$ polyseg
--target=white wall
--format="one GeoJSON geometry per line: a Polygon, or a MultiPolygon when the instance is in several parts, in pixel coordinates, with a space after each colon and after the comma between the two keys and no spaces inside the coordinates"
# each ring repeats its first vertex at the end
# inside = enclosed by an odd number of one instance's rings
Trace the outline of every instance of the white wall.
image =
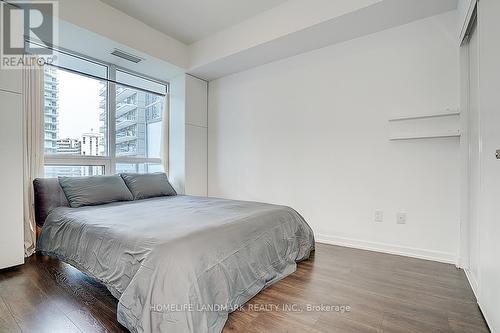
{"type": "Polygon", "coordinates": [[[320,240],[446,261],[455,262],[457,253],[459,220],[459,142],[457,138],[388,142],[388,119],[390,115],[437,112],[458,106],[458,47],[456,43],[456,12],[452,12],[259,67],[209,82],[208,151],[208,194],[212,196],[268,202],[289,205],[298,210],[311,225],[320,240]],[[408,212],[408,224],[396,225],[396,213],[401,210],[408,212]],[[375,209],[384,210],[384,223],[373,223],[375,209]]]}

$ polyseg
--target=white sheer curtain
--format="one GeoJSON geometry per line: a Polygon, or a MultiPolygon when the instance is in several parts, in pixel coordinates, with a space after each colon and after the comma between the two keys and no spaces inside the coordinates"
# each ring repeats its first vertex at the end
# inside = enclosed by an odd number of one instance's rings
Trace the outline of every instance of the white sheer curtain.
{"type": "Polygon", "coordinates": [[[23,154],[24,170],[24,221],[25,257],[31,256],[35,251],[36,247],[36,227],[34,211],[34,200],[33,181],[35,178],[43,176],[44,154],[44,76],[42,67],[35,67],[31,68],[25,68],[23,74],[23,128],[24,150],[23,154]]]}
{"type": "Polygon", "coordinates": [[[169,169],[169,98],[168,93],[164,98],[164,105],[162,119],[163,122],[162,129],[161,154],[162,164],[164,170],[166,173],[169,169]]]}

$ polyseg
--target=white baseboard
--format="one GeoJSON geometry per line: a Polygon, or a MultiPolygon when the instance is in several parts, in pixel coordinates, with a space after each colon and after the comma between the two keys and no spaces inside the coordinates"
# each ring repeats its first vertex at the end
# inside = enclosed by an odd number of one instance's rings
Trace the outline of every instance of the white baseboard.
{"type": "Polygon", "coordinates": [[[464,268],[464,271],[469,283],[478,303],[479,303],[478,285],[477,281],[472,273],[469,268],[464,268]]]}
{"type": "Polygon", "coordinates": [[[372,242],[340,237],[321,234],[315,234],[316,241],[320,243],[355,248],[359,249],[392,254],[440,262],[457,265],[457,259],[456,254],[422,249],[406,247],[384,243],[372,242]]]}
{"type": "Polygon", "coordinates": [[[475,296],[478,305],[482,313],[487,325],[490,330],[490,332],[492,332],[489,317],[490,319],[490,315],[488,312],[486,308],[485,308],[481,305],[481,301],[479,297],[479,285],[477,280],[474,275],[469,268],[465,268],[463,269],[465,273],[472,290],[475,296]]]}

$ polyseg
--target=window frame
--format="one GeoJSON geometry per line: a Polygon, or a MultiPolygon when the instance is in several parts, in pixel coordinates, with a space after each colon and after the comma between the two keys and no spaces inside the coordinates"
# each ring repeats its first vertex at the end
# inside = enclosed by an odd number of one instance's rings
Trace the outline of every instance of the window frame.
{"type": "MultiPolygon", "coordinates": [[[[169,83],[132,71],[122,67],[100,61],[95,59],[59,49],[56,51],[78,58],[98,64],[107,68],[107,79],[100,78],[71,69],[54,65],[48,65],[60,70],[65,70],[75,74],[89,77],[98,80],[102,80],[106,81],[107,87],[106,112],[107,113],[106,148],[106,156],[91,156],[63,154],[56,154],[44,153],[44,166],[102,166],[104,169],[104,175],[111,175],[116,173],[116,164],[161,164],[164,168],[164,172],[168,174],[169,142],[168,138],[169,134],[168,130],[170,106],[169,83]],[[119,71],[129,74],[154,82],[159,83],[165,86],[165,95],[163,96],[155,92],[150,92],[164,97],[164,108],[167,108],[162,119],[162,129],[164,133],[161,145],[161,149],[164,154],[163,158],[133,157],[116,156],[116,87],[123,84],[116,82],[116,72],[119,71]]],[[[124,84],[132,89],[147,91],[147,90],[124,84]]]]}

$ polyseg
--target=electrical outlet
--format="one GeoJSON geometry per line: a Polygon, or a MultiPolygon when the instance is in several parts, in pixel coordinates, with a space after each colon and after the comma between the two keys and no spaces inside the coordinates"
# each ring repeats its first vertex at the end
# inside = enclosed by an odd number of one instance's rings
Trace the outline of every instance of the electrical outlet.
{"type": "Polygon", "coordinates": [[[407,220],[407,214],[403,212],[399,212],[398,214],[397,212],[397,224],[406,224],[407,220]]]}
{"type": "Polygon", "coordinates": [[[379,210],[376,210],[374,216],[374,222],[383,222],[383,211],[379,210]]]}

